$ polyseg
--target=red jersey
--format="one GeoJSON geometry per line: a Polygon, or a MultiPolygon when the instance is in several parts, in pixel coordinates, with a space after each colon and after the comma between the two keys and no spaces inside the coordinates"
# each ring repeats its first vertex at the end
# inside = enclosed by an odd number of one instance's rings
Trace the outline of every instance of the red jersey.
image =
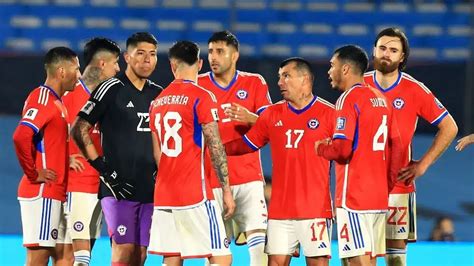
{"type": "Polygon", "coordinates": [[[174,80],[152,103],[150,109],[150,128],[159,138],[161,149],[161,157],[159,163],[154,195],[154,205],[163,209],[188,208],[198,205],[208,199],[213,199],[212,193],[204,166],[204,157],[205,143],[201,125],[218,120],[215,96],[212,93],[200,87],[195,82],[184,80],[174,80]]]}
{"type": "Polygon", "coordinates": [[[311,102],[301,110],[297,110],[285,101],[270,106],[261,114],[256,123],[244,137],[244,141],[255,151],[270,141],[272,160],[272,193],[269,205],[269,219],[297,219],[332,218],[332,208],[330,192],[330,162],[317,154],[314,149],[314,142],[318,140],[331,137],[333,132],[334,124],[334,106],[326,101],[315,96],[311,102]]]}
{"type": "Polygon", "coordinates": [[[68,150],[69,132],[68,116],[67,111],[60,98],[55,91],[44,85],[33,90],[29,95],[25,103],[20,124],[30,127],[35,133],[33,140],[35,147],[33,154],[35,169],[51,169],[55,171],[57,175],[57,179],[49,184],[43,183],[32,183],[25,174],[23,176],[18,187],[18,199],[30,199],[40,197],[49,198],[64,201],[66,200],[66,193],[67,175],[69,164],[68,150]]]}
{"type": "MultiPolygon", "coordinates": [[[[76,159],[82,162],[85,168],[82,172],[77,172],[71,169],[69,171],[67,191],[70,192],[98,193],[99,185],[99,174],[87,161],[87,160],[81,157],[76,157],[76,159]]],[[[69,124],[73,124],[77,115],[87,101],[90,97],[91,92],[83,82],[79,81],[73,92],[67,92],[62,98],[63,102],[69,113],[69,124]]],[[[90,136],[99,154],[102,154],[100,141],[101,137],[97,125],[90,130],[90,136]]],[[[82,154],[80,150],[77,146],[74,141],[69,141],[69,155],[78,154],[82,154]]]]}
{"type": "Polygon", "coordinates": [[[341,207],[353,211],[373,212],[386,211],[388,206],[388,188],[389,182],[388,169],[389,165],[388,156],[388,137],[398,136],[392,124],[392,111],[382,93],[373,88],[357,84],[342,94],[336,102],[336,127],[333,139],[346,139],[352,141],[352,155],[344,164],[336,163],[336,207],[341,207]]]}
{"type": "MultiPolygon", "coordinates": [[[[412,141],[417,125],[418,117],[421,117],[433,125],[437,125],[448,115],[448,111],[423,83],[419,82],[409,75],[399,71],[399,76],[396,82],[385,90],[377,82],[375,78],[376,72],[372,71],[365,74],[364,79],[365,83],[381,91],[385,96],[390,104],[393,106],[394,114],[398,124],[403,148],[403,158],[405,158],[404,167],[412,160],[412,141]]],[[[398,194],[403,193],[407,193],[415,191],[415,187],[414,182],[407,186],[404,182],[397,182],[391,193],[398,194]]]]}
{"type": "MultiPolygon", "coordinates": [[[[214,79],[212,72],[208,72],[199,76],[198,81],[199,85],[212,92],[216,96],[219,109],[219,129],[222,142],[226,143],[236,139],[240,139],[251,127],[247,124],[232,121],[224,115],[224,110],[232,105],[230,103],[237,103],[245,107],[251,112],[258,114],[267,106],[272,103],[268,91],[268,87],[262,75],[239,71],[236,71],[234,78],[227,87],[221,87],[214,79]]],[[[230,185],[236,185],[263,180],[263,176],[260,158],[260,151],[237,156],[227,156],[230,185]]],[[[214,168],[210,167],[211,164],[208,152],[206,155],[206,164],[211,171],[211,187],[216,189],[220,187],[214,168]]]]}

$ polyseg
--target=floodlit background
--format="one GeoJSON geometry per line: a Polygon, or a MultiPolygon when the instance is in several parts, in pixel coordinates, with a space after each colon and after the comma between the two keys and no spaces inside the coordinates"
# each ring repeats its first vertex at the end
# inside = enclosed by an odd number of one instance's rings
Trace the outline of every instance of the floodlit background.
{"type": "MultiPolygon", "coordinates": [[[[384,27],[399,26],[405,31],[409,39],[411,51],[406,72],[426,84],[449,110],[460,128],[459,137],[474,132],[474,50],[474,7],[471,1],[454,0],[440,1],[401,1],[264,0],[20,0],[0,0],[0,205],[3,216],[0,220],[0,265],[23,265],[24,249],[21,245],[21,226],[19,206],[16,196],[17,185],[22,174],[13,149],[11,137],[20,115],[24,100],[30,91],[45,80],[42,60],[45,51],[54,46],[67,46],[81,53],[83,44],[91,37],[102,36],[116,40],[124,50],[127,37],[136,31],[150,31],[159,41],[159,59],[157,68],[151,79],[165,87],[172,79],[166,54],[173,41],[185,39],[200,43],[202,57],[206,62],[203,71],[208,71],[207,58],[207,40],[214,31],[229,29],[239,37],[241,45],[238,69],[262,74],[267,81],[274,103],[280,99],[277,83],[278,64],[286,57],[299,56],[309,59],[314,66],[316,78],[314,93],[334,103],[339,94],[330,89],[327,77],[328,63],[334,49],[343,44],[359,44],[371,55],[375,35],[384,27]]],[[[454,151],[454,143],[418,182],[418,243],[409,245],[408,265],[474,265],[474,145],[459,153],[454,151]],[[437,218],[449,216],[454,223],[456,243],[440,243],[426,242],[437,218]]],[[[429,146],[436,130],[425,122],[420,121],[413,147],[415,158],[419,158],[429,146]]],[[[93,252],[93,265],[108,265],[110,250],[104,237],[93,252]]],[[[235,265],[249,264],[245,248],[233,246],[235,265]]],[[[271,162],[267,148],[262,151],[262,162],[265,175],[271,181],[271,162]]],[[[151,255],[147,265],[159,265],[160,258],[151,255]]],[[[333,265],[338,265],[336,246],[333,245],[333,265]]],[[[301,259],[294,264],[303,263],[301,259]]]]}

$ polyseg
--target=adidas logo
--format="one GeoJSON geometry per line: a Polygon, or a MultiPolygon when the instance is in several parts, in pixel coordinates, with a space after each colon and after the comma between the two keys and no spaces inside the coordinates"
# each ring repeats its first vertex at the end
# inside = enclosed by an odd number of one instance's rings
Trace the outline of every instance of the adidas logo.
{"type": "Polygon", "coordinates": [[[275,127],[279,127],[283,126],[283,124],[281,120],[279,120],[275,125],[275,127]]]}
{"type": "Polygon", "coordinates": [[[320,248],[327,248],[327,245],[323,242],[317,247],[320,248]]]}
{"type": "Polygon", "coordinates": [[[397,233],[405,233],[406,231],[405,227],[401,227],[397,233]]]}
{"type": "Polygon", "coordinates": [[[347,244],[343,247],[343,251],[350,251],[351,250],[347,244]]]}
{"type": "Polygon", "coordinates": [[[134,106],[132,102],[133,101],[129,101],[129,103],[125,106],[128,108],[134,108],[134,106]]]}

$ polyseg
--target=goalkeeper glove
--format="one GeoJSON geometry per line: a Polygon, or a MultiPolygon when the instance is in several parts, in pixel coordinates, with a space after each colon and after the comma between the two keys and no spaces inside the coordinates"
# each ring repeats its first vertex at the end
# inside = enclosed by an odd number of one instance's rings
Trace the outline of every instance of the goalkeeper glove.
{"type": "Polygon", "coordinates": [[[92,167],[94,167],[100,174],[100,179],[106,186],[117,200],[126,199],[130,199],[133,195],[135,188],[129,181],[123,180],[119,177],[116,171],[111,169],[106,162],[104,157],[100,156],[93,160],[88,160],[92,167]]]}

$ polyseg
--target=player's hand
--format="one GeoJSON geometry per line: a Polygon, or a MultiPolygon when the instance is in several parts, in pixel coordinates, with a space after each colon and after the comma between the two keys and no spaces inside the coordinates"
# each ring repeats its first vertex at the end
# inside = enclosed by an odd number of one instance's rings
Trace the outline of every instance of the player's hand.
{"type": "Polygon", "coordinates": [[[322,139],[315,142],[315,150],[318,155],[320,155],[318,151],[318,147],[321,145],[329,145],[331,142],[331,138],[324,138],[326,139],[322,139]]]}
{"type": "Polygon", "coordinates": [[[226,220],[230,218],[231,218],[235,211],[236,205],[231,192],[230,188],[223,188],[223,192],[224,214],[224,219],[226,220]]]}
{"type": "Polygon", "coordinates": [[[81,172],[85,170],[85,167],[83,163],[77,158],[84,158],[84,156],[80,154],[73,154],[69,156],[69,168],[70,168],[77,172],[81,172]]]}
{"type": "Polygon", "coordinates": [[[470,134],[458,140],[457,143],[458,143],[455,148],[456,151],[461,151],[469,145],[474,143],[474,134],[470,134]]]}
{"type": "Polygon", "coordinates": [[[41,170],[37,170],[38,175],[35,181],[31,182],[34,183],[49,183],[53,182],[57,179],[57,175],[55,171],[50,169],[39,169],[41,170]]]}
{"type": "Polygon", "coordinates": [[[100,179],[106,186],[117,200],[126,199],[130,199],[133,195],[135,191],[135,188],[131,181],[124,179],[119,177],[118,173],[114,170],[110,169],[106,162],[104,157],[100,156],[94,160],[89,160],[89,162],[100,174],[100,179]]]}
{"type": "Polygon", "coordinates": [[[412,160],[407,167],[402,168],[398,173],[398,178],[396,178],[400,181],[404,181],[405,185],[409,185],[419,177],[423,175],[426,171],[428,169],[421,164],[420,165],[420,161],[416,160],[412,160]]]}
{"type": "Polygon", "coordinates": [[[259,116],[251,112],[243,106],[236,103],[231,103],[231,107],[225,109],[224,112],[230,119],[234,121],[252,124],[255,124],[256,121],[258,117],[259,116]]]}

